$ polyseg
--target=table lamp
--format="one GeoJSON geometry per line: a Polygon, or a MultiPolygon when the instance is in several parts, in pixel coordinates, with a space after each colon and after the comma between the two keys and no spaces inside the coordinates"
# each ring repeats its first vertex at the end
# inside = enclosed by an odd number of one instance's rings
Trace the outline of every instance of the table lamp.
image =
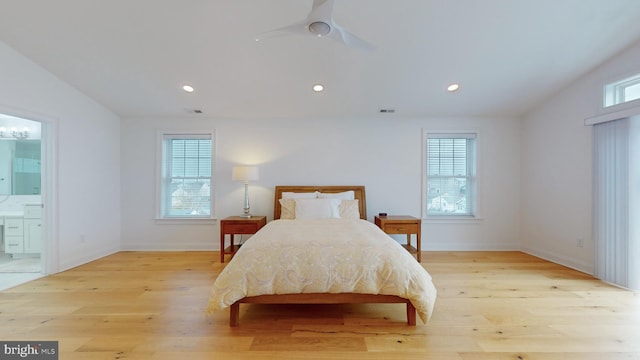
{"type": "Polygon", "coordinates": [[[259,179],[259,174],[258,167],[252,166],[235,166],[232,170],[232,180],[244,182],[244,214],[239,216],[246,218],[251,218],[248,190],[248,185],[249,181],[254,181],[259,179]]]}

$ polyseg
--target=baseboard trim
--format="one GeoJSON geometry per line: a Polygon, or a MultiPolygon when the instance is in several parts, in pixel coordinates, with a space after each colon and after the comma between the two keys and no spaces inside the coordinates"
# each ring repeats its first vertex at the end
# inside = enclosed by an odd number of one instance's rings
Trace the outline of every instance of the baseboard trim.
{"type": "Polygon", "coordinates": [[[555,255],[551,253],[537,249],[527,247],[523,247],[521,251],[530,255],[535,256],[548,261],[588,274],[593,276],[595,272],[593,265],[583,261],[579,261],[573,258],[555,255]]]}

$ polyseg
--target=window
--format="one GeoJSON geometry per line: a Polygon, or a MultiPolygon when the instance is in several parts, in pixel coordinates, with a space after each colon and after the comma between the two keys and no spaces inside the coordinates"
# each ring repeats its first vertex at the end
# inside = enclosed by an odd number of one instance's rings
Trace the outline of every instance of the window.
{"type": "Polygon", "coordinates": [[[471,217],[475,216],[476,202],[476,133],[457,133],[453,134],[427,133],[426,138],[426,212],[427,216],[462,216],[471,217]]]}
{"type": "Polygon", "coordinates": [[[640,73],[638,75],[619,81],[606,85],[604,91],[604,106],[607,107],[635,100],[640,98],[640,73]]]}
{"type": "Polygon", "coordinates": [[[174,134],[163,133],[161,139],[162,162],[161,166],[160,207],[160,218],[169,219],[192,218],[212,218],[213,190],[212,174],[213,164],[213,133],[186,133],[174,134]]]}

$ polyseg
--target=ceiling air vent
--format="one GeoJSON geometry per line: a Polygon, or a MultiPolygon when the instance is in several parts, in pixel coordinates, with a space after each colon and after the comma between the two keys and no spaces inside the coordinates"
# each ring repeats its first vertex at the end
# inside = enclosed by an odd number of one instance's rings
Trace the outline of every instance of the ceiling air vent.
{"type": "Polygon", "coordinates": [[[382,113],[394,113],[395,111],[395,109],[389,108],[387,109],[380,109],[379,112],[382,113]]]}

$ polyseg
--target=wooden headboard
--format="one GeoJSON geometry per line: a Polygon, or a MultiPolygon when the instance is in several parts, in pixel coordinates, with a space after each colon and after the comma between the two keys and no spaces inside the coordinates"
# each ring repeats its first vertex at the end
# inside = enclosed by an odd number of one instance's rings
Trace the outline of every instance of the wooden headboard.
{"type": "Polygon", "coordinates": [[[324,193],[337,193],[351,190],[354,191],[354,195],[358,202],[359,206],[360,218],[366,220],[367,218],[365,188],[364,186],[276,186],[275,189],[274,214],[274,219],[279,219],[281,212],[281,206],[279,201],[282,197],[282,192],[311,192],[318,191],[324,193]]]}

